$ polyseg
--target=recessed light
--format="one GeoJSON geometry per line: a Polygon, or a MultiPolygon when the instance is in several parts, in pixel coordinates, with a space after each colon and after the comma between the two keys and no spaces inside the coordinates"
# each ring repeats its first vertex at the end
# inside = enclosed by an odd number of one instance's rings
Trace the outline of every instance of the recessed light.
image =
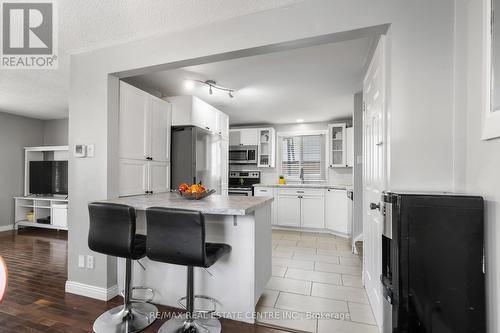
{"type": "Polygon", "coordinates": [[[297,123],[301,123],[304,122],[304,119],[297,119],[296,121],[297,123]]]}
{"type": "Polygon", "coordinates": [[[185,80],[184,85],[186,89],[190,90],[194,88],[194,81],[190,80],[185,80]]]}

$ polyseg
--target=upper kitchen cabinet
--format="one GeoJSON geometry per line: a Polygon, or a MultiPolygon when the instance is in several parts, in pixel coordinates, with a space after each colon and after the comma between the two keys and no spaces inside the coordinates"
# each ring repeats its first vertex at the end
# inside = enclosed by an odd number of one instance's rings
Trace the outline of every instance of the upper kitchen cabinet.
{"type": "Polygon", "coordinates": [[[352,167],[353,163],[353,132],[352,128],[347,128],[346,123],[338,123],[334,124],[329,124],[329,167],[352,167]]]}
{"type": "Polygon", "coordinates": [[[240,145],[245,146],[258,146],[259,142],[259,129],[255,128],[245,128],[243,129],[230,129],[229,134],[230,146],[236,146],[240,145]]]}
{"type": "Polygon", "coordinates": [[[120,82],[119,140],[120,144],[119,150],[120,158],[124,159],[145,160],[168,161],[169,157],[171,117],[171,104],[160,99],[124,82],[120,82]]]}
{"type": "Polygon", "coordinates": [[[217,134],[227,137],[229,122],[227,115],[223,113],[204,101],[194,96],[177,96],[169,97],[168,100],[172,105],[172,126],[196,126],[217,134]]]}
{"type": "Polygon", "coordinates": [[[219,134],[225,139],[229,139],[229,116],[224,113],[219,111],[218,114],[218,124],[219,134]]]}
{"type": "Polygon", "coordinates": [[[258,148],[258,167],[275,167],[275,132],[274,128],[261,128],[257,130],[259,134],[258,137],[259,141],[258,148]]]}

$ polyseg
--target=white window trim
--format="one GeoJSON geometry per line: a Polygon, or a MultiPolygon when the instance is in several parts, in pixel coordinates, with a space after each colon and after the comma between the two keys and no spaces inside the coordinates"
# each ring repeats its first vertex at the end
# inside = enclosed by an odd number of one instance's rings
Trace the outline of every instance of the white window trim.
{"type": "MultiPolygon", "coordinates": [[[[324,146],[325,148],[324,162],[325,164],[325,181],[317,181],[322,183],[324,182],[329,183],[329,153],[328,130],[311,130],[309,131],[298,131],[278,132],[277,135],[278,140],[277,149],[278,176],[282,175],[282,138],[290,136],[311,135],[323,135],[325,142],[324,146]]],[[[315,182],[313,181],[307,181],[310,182],[315,182]]]]}
{"type": "MultiPolygon", "coordinates": [[[[483,101],[484,101],[482,117],[482,140],[487,140],[500,137],[500,111],[492,112],[491,109],[491,94],[492,56],[491,58],[492,49],[491,40],[492,42],[491,29],[491,0],[483,0],[483,48],[484,52],[483,57],[483,78],[484,86],[482,90],[483,92],[483,101]]],[[[500,24],[500,19],[498,23],[500,24]]]]}

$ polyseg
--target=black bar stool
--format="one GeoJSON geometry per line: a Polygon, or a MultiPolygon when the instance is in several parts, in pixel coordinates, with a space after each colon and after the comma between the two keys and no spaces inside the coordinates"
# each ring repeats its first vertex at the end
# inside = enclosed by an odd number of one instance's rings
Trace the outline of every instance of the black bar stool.
{"type": "Polygon", "coordinates": [[[124,292],[124,304],[109,310],[97,318],[92,326],[95,333],[129,333],[141,331],[155,321],[158,310],[157,307],[149,303],[133,300],[131,294],[133,289],[131,285],[132,275],[132,260],[137,260],[146,256],[146,236],[136,234],[136,216],[134,208],[126,205],[96,202],[89,205],[90,228],[88,238],[88,246],[93,251],[126,259],[125,285],[124,292]]]}
{"type": "MultiPolygon", "coordinates": [[[[160,208],[153,207],[146,210],[147,222],[147,257],[152,260],[166,263],[187,266],[187,288],[186,305],[187,313],[181,316],[170,319],[162,325],[158,332],[165,333],[172,333],[221,332],[221,325],[219,320],[210,316],[197,316],[194,310],[194,267],[202,267],[207,268],[211,266],[220,258],[231,251],[231,245],[205,242],[205,222],[204,217],[200,212],[187,210],[160,208]]],[[[207,298],[205,295],[200,297],[207,298]]]]}

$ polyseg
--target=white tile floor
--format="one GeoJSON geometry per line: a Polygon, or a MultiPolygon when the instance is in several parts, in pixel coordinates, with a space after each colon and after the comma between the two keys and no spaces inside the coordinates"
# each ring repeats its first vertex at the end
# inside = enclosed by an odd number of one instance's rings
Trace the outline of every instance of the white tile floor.
{"type": "Polygon", "coordinates": [[[299,232],[282,230],[273,230],[273,262],[272,277],[268,284],[264,293],[259,301],[257,309],[261,316],[257,321],[268,324],[303,331],[315,333],[377,333],[379,329],[375,325],[375,320],[364,288],[361,283],[361,262],[358,256],[351,254],[350,240],[324,234],[299,232]]]}

